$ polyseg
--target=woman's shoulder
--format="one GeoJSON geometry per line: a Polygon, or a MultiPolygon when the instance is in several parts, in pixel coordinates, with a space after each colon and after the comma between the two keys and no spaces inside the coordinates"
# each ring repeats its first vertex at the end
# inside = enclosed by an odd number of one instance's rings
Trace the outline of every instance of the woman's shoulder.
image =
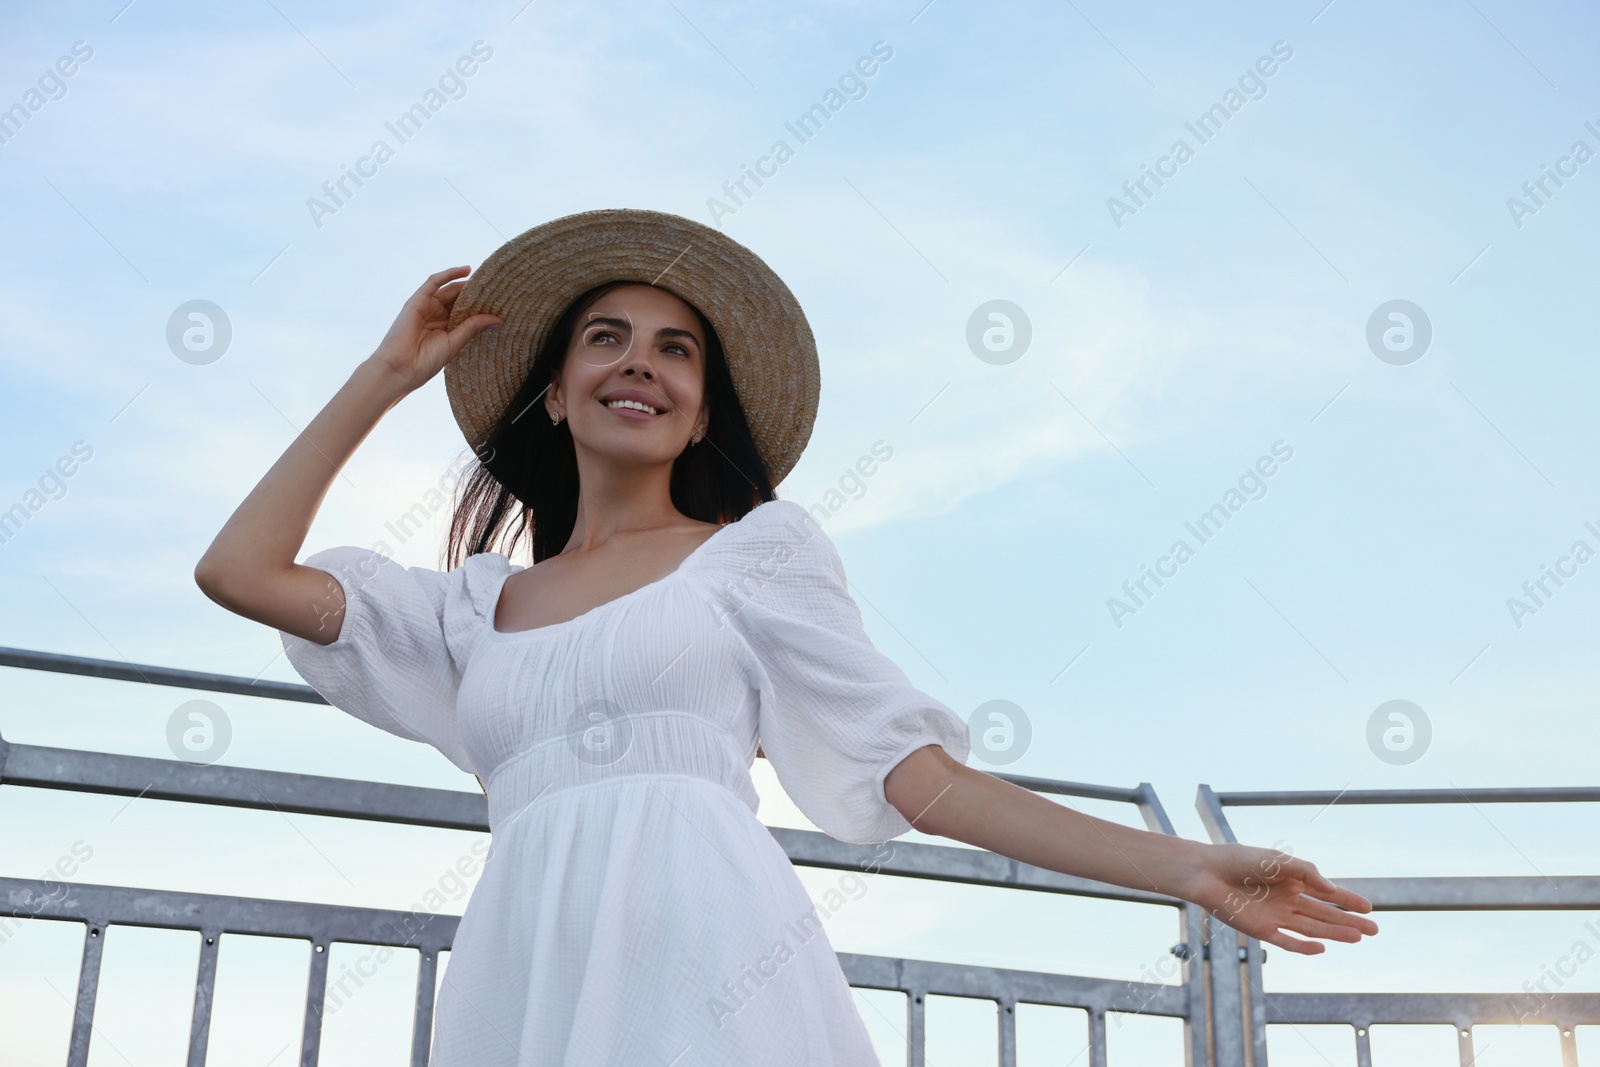
{"type": "Polygon", "coordinates": [[[813,515],[799,503],[785,499],[774,499],[758,504],[743,516],[725,525],[702,544],[706,556],[721,562],[758,555],[784,547],[797,548],[813,541],[827,541],[820,525],[813,515]]]}
{"type": "Polygon", "coordinates": [[[783,498],[762,502],[738,520],[728,524],[705,541],[689,562],[699,578],[718,588],[741,587],[753,582],[762,586],[781,585],[805,586],[842,569],[837,551],[816,518],[802,505],[783,498]]]}
{"type": "Polygon", "coordinates": [[[445,638],[459,669],[464,671],[479,643],[491,627],[499,596],[506,579],[526,567],[512,562],[505,554],[490,551],[471,555],[453,569],[438,573],[442,587],[442,595],[439,603],[440,619],[445,638]]]}
{"type": "Polygon", "coordinates": [[[498,552],[484,552],[469,556],[457,567],[448,573],[458,594],[466,604],[482,615],[492,611],[502,584],[509,576],[525,569],[524,565],[512,562],[506,555],[498,552]]]}

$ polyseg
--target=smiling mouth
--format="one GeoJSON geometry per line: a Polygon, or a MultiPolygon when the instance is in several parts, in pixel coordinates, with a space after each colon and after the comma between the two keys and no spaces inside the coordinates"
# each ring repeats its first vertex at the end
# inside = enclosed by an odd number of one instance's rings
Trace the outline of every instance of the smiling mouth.
{"type": "Polygon", "coordinates": [[[614,400],[603,404],[613,411],[626,412],[636,417],[649,417],[664,414],[664,409],[655,407],[631,399],[629,400],[614,400]]]}

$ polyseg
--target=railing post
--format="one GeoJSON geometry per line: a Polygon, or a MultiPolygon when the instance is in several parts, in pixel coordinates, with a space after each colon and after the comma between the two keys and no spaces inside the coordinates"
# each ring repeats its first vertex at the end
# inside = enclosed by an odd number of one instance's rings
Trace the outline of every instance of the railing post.
{"type": "Polygon", "coordinates": [[[1265,952],[1258,939],[1247,937],[1243,939],[1244,966],[1241,975],[1245,987],[1244,992],[1247,1002],[1247,1015],[1250,1038],[1248,1050],[1252,1067],[1268,1067],[1265,1029],[1266,1021],[1266,1002],[1262,974],[1265,952]]]}
{"type": "Polygon", "coordinates": [[[907,991],[907,1067],[926,1067],[925,1058],[925,1006],[926,990],[921,988],[912,988],[907,991]]]}
{"type": "Polygon", "coordinates": [[[317,1067],[320,1054],[321,1023],[325,1002],[327,969],[332,946],[331,942],[320,931],[312,937],[300,1067],[317,1067]]]}
{"type": "Polygon", "coordinates": [[[436,946],[425,946],[421,949],[415,1002],[413,1040],[411,1059],[411,1067],[427,1067],[431,1046],[435,996],[437,959],[440,949],[436,946]]]}
{"type": "Polygon", "coordinates": [[[187,1063],[188,1067],[205,1067],[215,983],[217,957],[222,930],[203,926],[199,932],[201,939],[187,1063]]]}
{"type": "MultiPolygon", "coordinates": [[[[1370,1043],[1370,1028],[1366,1026],[1356,1026],[1356,1045],[1357,1067],[1372,1067],[1370,1043]]],[[[1576,1067],[1575,1063],[1572,1067],[1576,1067]]]]}
{"type": "Polygon", "coordinates": [[[68,1056],[68,1067],[87,1067],[104,942],[105,923],[91,918],[86,924],[85,940],[75,1001],[73,1025],[68,1056]]]}
{"type": "Polygon", "coordinates": [[[1089,1067],[1107,1067],[1107,1030],[1104,1010],[1098,1007],[1089,1009],[1089,1067]]]}
{"type": "MultiPolygon", "coordinates": [[[[1183,1022],[1185,1067],[1208,1067],[1208,1025],[1206,1009],[1205,969],[1203,959],[1205,939],[1204,929],[1205,915],[1202,909],[1189,901],[1179,909],[1180,942],[1185,948],[1180,956],[1180,979],[1188,994],[1188,1010],[1183,1022]]],[[[1137,804],[1149,830],[1172,836],[1178,836],[1151,783],[1142,781],[1137,788],[1137,804]]]]}
{"type": "Polygon", "coordinates": [[[1010,998],[1001,998],[998,1002],[999,1044],[999,1067],[1016,1067],[1017,1061],[1016,1034],[1016,1001],[1010,998]]]}
{"type": "Polygon", "coordinates": [[[1567,1021],[1562,1021],[1558,1026],[1563,1067],[1579,1067],[1574,1025],[1567,1021]]]}
{"type": "Polygon", "coordinates": [[[1244,1023],[1244,1009],[1240,976],[1239,940],[1235,930],[1218,920],[1208,916],[1208,949],[1207,953],[1213,1041],[1214,1067],[1246,1067],[1244,1023]]]}
{"type": "Polygon", "coordinates": [[[1208,1049],[1208,1032],[1205,953],[1205,912],[1197,904],[1187,903],[1179,910],[1180,944],[1173,947],[1184,949],[1180,957],[1180,978],[1188,994],[1187,1013],[1184,1019],[1184,1041],[1185,1067],[1211,1067],[1208,1049]]]}

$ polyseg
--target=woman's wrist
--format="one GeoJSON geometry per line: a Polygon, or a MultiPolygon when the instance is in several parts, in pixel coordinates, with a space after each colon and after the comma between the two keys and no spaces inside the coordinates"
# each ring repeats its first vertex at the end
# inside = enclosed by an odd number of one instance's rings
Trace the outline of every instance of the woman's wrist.
{"type": "Polygon", "coordinates": [[[392,407],[415,389],[401,374],[376,354],[359,363],[351,375],[351,381],[392,407]]]}
{"type": "Polygon", "coordinates": [[[1212,877],[1212,861],[1214,857],[1214,845],[1188,838],[1162,835],[1171,845],[1170,854],[1158,878],[1161,883],[1160,891],[1183,900],[1194,901],[1212,877]]]}

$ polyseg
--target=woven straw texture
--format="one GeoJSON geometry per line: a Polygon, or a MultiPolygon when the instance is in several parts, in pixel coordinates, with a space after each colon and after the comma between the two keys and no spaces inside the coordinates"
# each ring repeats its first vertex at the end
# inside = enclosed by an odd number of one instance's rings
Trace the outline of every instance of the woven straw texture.
{"type": "Polygon", "coordinates": [[[613,278],[658,285],[697,307],[711,322],[722,341],[731,376],[754,440],[775,485],[794,467],[810,437],[820,394],[820,371],[814,337],[801,307],[787,286],[754,252],[719,231],[681,216],[642,209],[599,209],[565,216],[532,228],[502,245],[470,276],[451,313],[450,328],[479,312],[503,318],[503,327],[478,333],[444,369],[446,388],[453,415],[474,451],[481,454],[489,433],[527,377],[540,346],[566,306],[586,289],[613,278]]]}

